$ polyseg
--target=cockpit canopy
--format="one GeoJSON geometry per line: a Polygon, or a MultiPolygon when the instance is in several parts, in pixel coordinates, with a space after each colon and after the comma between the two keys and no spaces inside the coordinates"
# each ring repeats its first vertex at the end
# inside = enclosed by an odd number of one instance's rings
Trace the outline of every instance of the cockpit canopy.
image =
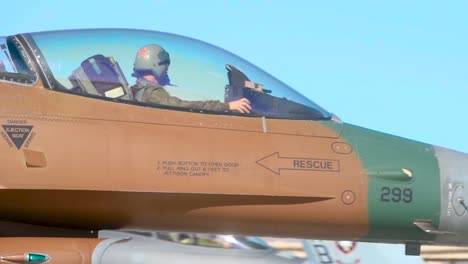
{"type": "MultiPolygon", "coordinates": [[[[194,39],[160,32],[118,29],[120,30],[76,30],[21,34],[0,39],[0,43],[3,53],[0,57],[0,80],[15,81],[1,77],[12,73],[30,76],[24,83],[31,83],[38,78],[36,71],[47,88],[92,97],[129,103],[145,104],[137,100],[134,88],[136,81],[134,70],[134,62],[139,50],[146,45],[155,44],[163,47],[170,57],[170,65],[166,73],[171,81],[162,87],[173,97],[187,101],[218,101],[222,103],[228,103],[245,97],[251,102],[252,110],[247,116],[261,116],[275,118],[315,120],[326,120],[331,118],[331,114],[296,91],[250,63],[220,48],[194,39]],[[37,66],[32,67],[30,60],[37,66]]],[[[196,109],[186,106],[176,107],[157,103],[150,106],[177,110],[232,115],[241,115],[233,111],[223,111],[196,109]]]]}

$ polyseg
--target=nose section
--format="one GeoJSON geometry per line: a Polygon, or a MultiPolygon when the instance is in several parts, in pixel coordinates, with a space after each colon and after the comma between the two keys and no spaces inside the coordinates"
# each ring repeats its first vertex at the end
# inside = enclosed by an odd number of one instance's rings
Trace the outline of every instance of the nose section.
{"type": "Polygon", "coordinates": [[[468,154],[440,147],[434,147],[436,156],[438,160],[440,173],[440,183],[441,207],[439,229],[453,232],[463,236],[456,236],[465,241],[468,241],[468,154]]]}

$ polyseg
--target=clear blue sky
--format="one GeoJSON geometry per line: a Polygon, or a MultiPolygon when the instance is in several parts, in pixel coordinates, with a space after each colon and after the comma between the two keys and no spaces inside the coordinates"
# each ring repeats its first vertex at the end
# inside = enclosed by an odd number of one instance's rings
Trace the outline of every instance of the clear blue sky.
{"type": "Polygon", "coordinates": [[[175,33],[203,40],[224,48],[250,61],[296,89],[326,109],[337,114],[343,121],[409,138],[468,152],[468,30],[468,1],[387,1],[383,4],[378,1],[272,1],[261,0],[203,1],[158,0],[140,1],[33,1],[7,1],[1,4],[0,27],[0,36],[18,33],[58,29],[111,27],[147,29],[175,33]]]}

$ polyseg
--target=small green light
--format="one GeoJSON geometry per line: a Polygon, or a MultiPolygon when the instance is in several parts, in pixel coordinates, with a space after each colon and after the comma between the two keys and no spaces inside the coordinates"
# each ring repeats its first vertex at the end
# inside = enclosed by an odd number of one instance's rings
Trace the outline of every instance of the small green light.
{"type": "Polygon", "coordinates": [[[40,263],[44,262],[48,260],[48,256],[46,255],[34,253],[29,253],[28,256],[28,263],[40,263]]]}

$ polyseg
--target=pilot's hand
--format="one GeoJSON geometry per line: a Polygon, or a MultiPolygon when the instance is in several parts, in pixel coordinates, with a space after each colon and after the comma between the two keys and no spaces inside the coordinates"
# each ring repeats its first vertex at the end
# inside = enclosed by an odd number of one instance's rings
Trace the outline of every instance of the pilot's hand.
{"type": "Polygon", "coordinates": [[[251,106],[250,102],[249,100],[245,98],[241,98],[241,99],[235,101],[229,102],[229,109],[237,111],[241,113],[250,113],[252,109],[251,106]]]}

